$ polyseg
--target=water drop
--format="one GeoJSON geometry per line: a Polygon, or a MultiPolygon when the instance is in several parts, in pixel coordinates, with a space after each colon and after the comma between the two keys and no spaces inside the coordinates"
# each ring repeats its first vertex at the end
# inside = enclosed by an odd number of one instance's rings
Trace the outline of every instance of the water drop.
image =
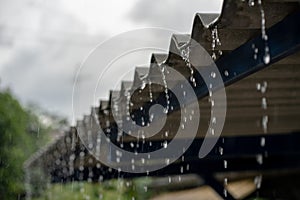
{"type": "Polygon", "coordinates": [[[270,54],[268,53],[266,53],[263,58],[264,64],[269,64],[270,62],[270,54]]]}
{"type": "Polygon", "coordinates": [[[194,71],[192,66],[190,62],[190,48],[189,43],[185,43],[187,44],[182,45],[180,48],[181,51],[180,51],[182,59],[185,61],[187,67],[189,68],[190,72],[190,78],[189,78],[193,86],[196,87],[196,81],[193,75],[194,75],[194,71]]]}
{"type": "Polygon", "coordinates": [[[224,178],[224,185],[228,185],[228,178],[224,178]]]}
{"type": "Polygon", "coordinates": [[[223,155],[224,151],[225,150],[221,147],[219,147],[219,151],[220,155],[223,155]]]}
{"type": "Polygon", "coordinates": [[[267,115],[264,115],[262,119],[262,125],[264,133],[267,133],[268,125],[268,120],[269,122],[268,117],[267,115]]]}
{"type": "Polygon", "coordinates": [[[228,165],[227,160],[224,160],[224,168],[227,169],[228,165]]]}
{"type": "MultiPolygon", "coordinates": [[[[217,46],[221,46],[221,44],[220,39],[218,34],[218,30],[217,26],[214,26],[211,30],[212,44],[211,42],[212,54],[211,56],[213,60],[216,60],[217,58],[216,52],[215,51],[217,46]]],[[[222,55],[222,51],[220,50],[218,51],[219,55],[222,55]]]]}
{"type": "Polygon", "coordinates": [[[255,4],[254,0],[249,0],[248,3],[249,6],[251,7],[255,6],[255,4]]]}
{"type": "Polygon", "coordinates": [[[140,90],[138,91],[141,92],[141,90],[144,90],[146,86],[146,85],[145,81],[142,81],[142,84],[140,88],[142,89],[140,90]]]}
{"type": "Polygon", "coordinates": [[[256,88],[259,92],[261,89],[261,84],[259,83],[256,84],[256,88]]]}
{"type": "Polygon", "coordinates": [[[148,89],[149,87],[149,92],[150,102],[153,102],[153,98],[152,87],[152,81],[151,83],[150,79],[148,79],[149,85],[148,89]]]}
{"type": "Polygon", "coordinates": [[[226,70],[225,69],[224,74],[227,78],[229,76],[229,72],[226,70]]]}
{"type": "Polygon", "coordinates": [[[213,100],[211,100],[211,106],[214,107],[215,103],[215,101],[213,100]]]}
{"type": "Polygon", "coordinates": [[[214,51],[212,54],[212,59],[215,60],[216,60],[216,55],[214,51]]]}
{"type": "Polygon", "coordinates": [[[165,137],[168,137],[169,135],[168,131],[165,131],[165,137]]]}
{"type": "Polygon", "coordinates": [[[146,186],[144,186],[144,191],[147,192],[148,191],[148,187],[146,186]]]}
{"type": "Polygon", "coordinates": [[[260,143],[261,147],[264,147],[265,145],[265,137],[262,137],[260,143]]]}
{"type": "Polygon", "coordinates": [[[186,170],[189,171],[190,167],[189,163],[188,165],[187,163],[186,170]]]}
{"type": "Polygon", "coordinates": [[[164,72],[165,71],[165,67],[162,63],[162,65],[159,65],[159,66],[161,70],[162,78],[164,86],[165,95],[167,106],[164,110],[165,110],[165,113],[168,113],[169,109],[169,102],[170,104],[169,98],[168,87],[166,79],[166,76],[164,72]]]}
{"type": "Polygon", "coordinates": [[[258,175],[260,176],[256,176],[254,180],[254,182],[256,186],[257,189],[260,189],[261,187],[262,179],[262,175],[258,175]]]}
{"type": "Polygon", "coordinates": [[[264,94],[266,92],[268,85],[268,84],[265,80],[263,83],[263,87],[261,88],[261,92],[264,94]]]}
{"type": "Polygon", "coordinates": [[[168,147],[168,142],[166,141],[164,141],[163,146],[165,149],[168,147]]]}
{"type": "Polygon", "coordinates": [[[216,73],[215,72],[211,72],[211,76],[212,78],[216,78],[216,73]]]}
{"type": "Polygon", "coordinates": [[[216,124],[217,120],[216,117],[212,117],[212,124],[216,124]]]}
{"type": "Polygon", "coordinates": [[[166,157],[165,162],[168,166],[170,164],[170,160],[171,159],[167,158],[166,157]]]}
{"type": "Polygon", "coordinates": [[[256,156],[256,160],[258,164],[262,165],[263,163],[263,155],[259,154],[256,156]]]}
{"type": "Polygon", "coordinates": [[[181,128],[184,129],[185,129],[185,125],[183,124],[181,124],[181,128]]]}
{"type": "Polygon", "coordinates": [[[263,97],[262,100],[262,107],[265,111],[267,108],[267,101],[265,97],[263,97]]]}
{"type": "Polygon", "coordinates": [[[131,148],[134,148],[134,145],[132,141],[130,144],[131,148]]]}
{"type": "Polygon", "coordinates": [[[223,193],[224,191],[224,196],[227,197],[227,189],[224,189],[223,193]]]}

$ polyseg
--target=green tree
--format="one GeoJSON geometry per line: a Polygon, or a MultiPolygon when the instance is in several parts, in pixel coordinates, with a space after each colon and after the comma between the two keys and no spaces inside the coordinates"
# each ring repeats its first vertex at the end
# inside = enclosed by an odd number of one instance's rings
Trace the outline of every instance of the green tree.
{"type": "Polygon", "coordinates": [[[39,124],[39,118],[31,112],[26,111],[20,104],[11,94],[8,90],[0,91],[0,199],[17,199],[19,197],[24,195],[24,180],[23,163],[33,152],[37,150],[39,146],[44,144],[47,139],[46,131],[47,133],[50,129],[39,124]]]}

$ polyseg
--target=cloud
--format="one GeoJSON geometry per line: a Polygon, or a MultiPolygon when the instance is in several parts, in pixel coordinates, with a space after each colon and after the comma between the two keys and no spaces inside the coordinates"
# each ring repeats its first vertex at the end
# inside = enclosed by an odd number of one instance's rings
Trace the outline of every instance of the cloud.
{"type": "MultiPolygon", "coordinates": [[[[8,34],[0,35],[5,39],[9,35],[13,43],[13,46],[1,46],[2,51],[6,53],[6,57],[5,62],[0,63],[0,78],[2,87],[10,87],[15,95],[25,104],[29,102],[34,102],[41,105],[45,109],[58,113],[71,118],[71,103],[72,89],[75,73],[79,65],[91,49],[106,37],[105,35],[91,36],[86,33],[86,28],[84,23],[60,9],[57,2],[49,7],[41,9],[27,4],[20,5],[14,1],[5,1],[0,7],[4,7],[12,9],[15,4],[16,8],[20,7],[24,8],[18,17],[14,17],[15,13],[13,11],[5,13],[5,18],[10,19],[10,14],[12,18],[11,23],[7,21],[2,21],[2,24],[8,34]],[[30,22],[30,25],[26,26],[25,22],[30,22]],[[28,19],[33,18],[33,20],[28,19]]],[[[0,13],[0,19],[4,18],[0,13]]]]}
{"type": "Polygon", "coordinates": [[[128,17],[135,22],[150,26],[157,26],[165,28],[173,29],[180,32],[189,32],[192,26],[194,15],[198,12],[215,12],[220,10],[221,0],[188,0],[190,1],[182,0],[166,0],[162,1],[144,0],[139,0],[130,12],[128,17]]]}

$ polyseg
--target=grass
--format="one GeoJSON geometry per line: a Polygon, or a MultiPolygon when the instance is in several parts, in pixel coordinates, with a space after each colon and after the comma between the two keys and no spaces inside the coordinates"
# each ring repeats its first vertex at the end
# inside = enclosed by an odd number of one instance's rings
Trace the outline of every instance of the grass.
{"type": "Polygon", "coordinates": [[[153,192],[149,191],[146,191],[146,185],[150,183],[151,180],[143,178],[144,179],[126,180],[113,180],[101,183],[77,182],[70,183],[64,184],[53,184],[49,185],[47,189],[42,196],[32,199],[35,200],[96,200],[136,200],[149,199],[152,195],[153,192]]]}

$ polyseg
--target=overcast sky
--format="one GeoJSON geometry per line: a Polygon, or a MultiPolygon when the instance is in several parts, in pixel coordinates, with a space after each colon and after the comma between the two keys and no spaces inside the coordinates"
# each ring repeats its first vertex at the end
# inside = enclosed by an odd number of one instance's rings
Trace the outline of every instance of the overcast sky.
{"type": "MultiPolygon", "coordinates": [[[[18,99],[25,105],[30,102],[34,102],[49,111],[61,114],[71,120],[72,115],[71,109],[72,89],[75,75],[81,62],[96,45],[120,33],[134,29],[149,27],[158,27],[170,29],[184,33],[190,33],[195,13],[200,12],[215,12],[220,10],[220,0],[109,0],[105,1],[99,0],[0,0],[0,88],[9,87],[18,99]]],[[[100,95],[108,94],[107,88],[104,88],[100,95]]]]}

